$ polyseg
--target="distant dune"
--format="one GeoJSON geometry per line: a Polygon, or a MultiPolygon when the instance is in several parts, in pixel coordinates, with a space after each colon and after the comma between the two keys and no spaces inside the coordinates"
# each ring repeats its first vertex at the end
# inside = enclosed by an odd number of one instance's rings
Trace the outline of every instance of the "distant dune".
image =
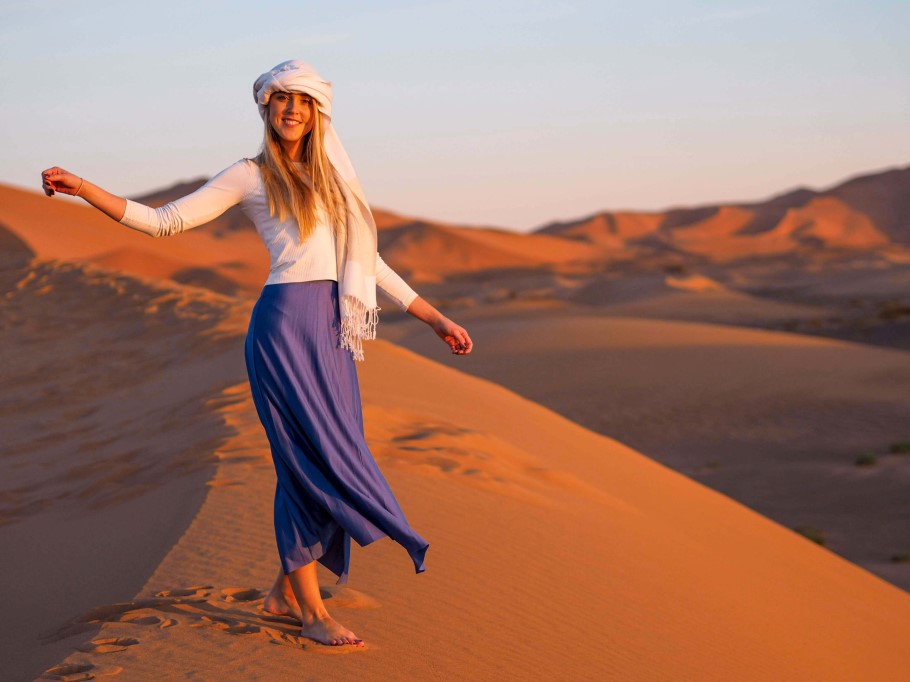
{"type": "Polygon", "coordinates": [[[781,255],[808,247],[809,251],[823,249],[867,250],[889,244],[910,245],[910,167],[856,177],[825,191],[802,189],[790,191],[762,202],[713,205],[656,212],[604,212],[579,220],[549,224],[539,229],[538,233],[558,235],[615,249],[639,246],[664,247],[722,262],[757,256],[781,255]]]}

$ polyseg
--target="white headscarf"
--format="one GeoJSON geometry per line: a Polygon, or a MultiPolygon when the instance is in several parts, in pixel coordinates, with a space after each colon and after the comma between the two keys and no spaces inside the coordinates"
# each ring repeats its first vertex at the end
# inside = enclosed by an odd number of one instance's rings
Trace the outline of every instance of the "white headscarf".
{"type": "Polygon", "coordinates": [[[298,92],[310,95],[316,101],[318,111],[324,115],[324,135],[323,142],[327,157],[344,182],[339,183],[347,205],[346,238],[337,240],[338,279],[341,325],[341,346],[351,351],[355,359],[363,360],[362,339],[375,339],[379,308],[376,302],[376,266],[377,240],[375,223],[352,164],[331,122],[332,84],[322,79],[311,65],[295,60],[288,60],[257,77],[253,87],[254,95],[262,119],[266,120],[269,100],[273,92],[298,92]]]}

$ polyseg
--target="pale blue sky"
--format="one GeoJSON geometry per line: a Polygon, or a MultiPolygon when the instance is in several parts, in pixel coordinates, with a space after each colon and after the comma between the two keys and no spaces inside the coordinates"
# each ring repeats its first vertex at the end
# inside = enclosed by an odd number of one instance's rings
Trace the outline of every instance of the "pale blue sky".
{"type": "Polygon", "coordinates": [[[258,150],[262,129],[250,89],[257,74],[292,57],[313,63],[335,86],[334,121],[373,204],[411,215],[527,230],[553,220],[579,217],[603,209],[656,209],[709,202],[760,199],[800,184],[822,188],[854,174],[910,164],[910,3],[905,0],[728,2],[701,0],[410,2],[201,2],[162,0],[141,4],[109,0],[57,3],[0,1],[1,182],[36,188],[40,169],[57,163],[117,193],[134,194],[216,171],[258,150]]]}

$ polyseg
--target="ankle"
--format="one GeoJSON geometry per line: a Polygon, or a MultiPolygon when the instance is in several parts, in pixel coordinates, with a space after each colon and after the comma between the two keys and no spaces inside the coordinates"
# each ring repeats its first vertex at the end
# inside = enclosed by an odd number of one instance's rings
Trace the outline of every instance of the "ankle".
{"type": "Polygon", "coordinates": [[[296,605],[296,599],[292,592],[282,590],[278,588],[273,588],[265,597],[265,601],[276,601],[282,603],[293,609],[296,605]]]}
{"type": "Polygon", "coordinates": [[[307,625],[320,621],[330,620],[331,618],[327,610],[324,606],[315,609],[305,608],[301,608],[301,618],[302,624],[307,625]]]}

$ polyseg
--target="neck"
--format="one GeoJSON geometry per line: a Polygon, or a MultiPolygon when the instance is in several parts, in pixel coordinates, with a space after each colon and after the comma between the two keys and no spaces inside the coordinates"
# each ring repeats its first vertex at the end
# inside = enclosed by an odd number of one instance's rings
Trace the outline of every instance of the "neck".
{"type": "Polygon", "coordinates": [[[297,162],[302,161],[303,140],[299,140],[295,142],[281,140],[281,145],[283,152],[283,154],[288,161],[293,162],[297,162]]]}

